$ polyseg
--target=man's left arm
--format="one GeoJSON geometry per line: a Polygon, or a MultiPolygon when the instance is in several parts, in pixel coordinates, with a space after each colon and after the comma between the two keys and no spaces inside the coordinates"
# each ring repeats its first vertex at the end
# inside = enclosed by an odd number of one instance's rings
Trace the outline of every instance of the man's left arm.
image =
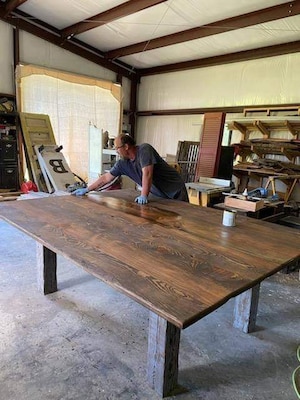
{"type": "Polygon", "coordinates": [[[142,168],[142,190],[141,194],[145,196],[148,196],[150,192],[152,184],[153,176],[153,164],[151,165],[149,165],[142,168]]]}
{"type": "Polygon", "coordinates": [[[149,165],[142,168],[142,188],[141,195],[136,198],[135,201],[140,204],[147,204],[148,202],[148,195],[149,195],[152,184],[153,174],[153,164],[149,165]]]}

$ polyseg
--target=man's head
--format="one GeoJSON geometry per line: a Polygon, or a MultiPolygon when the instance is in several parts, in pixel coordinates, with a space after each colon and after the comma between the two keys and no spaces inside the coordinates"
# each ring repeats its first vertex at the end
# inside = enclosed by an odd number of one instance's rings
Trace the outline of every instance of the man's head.
{"type": "Polygon", "coordinates": [[[130,135],[126,134],[122,134],[118,136],[117,136],[114,141],[114,147],[117,151],[120,157],[126,159],[133,159],[135,158],[136,150],[136,145],[134,140],[130,135]]]}

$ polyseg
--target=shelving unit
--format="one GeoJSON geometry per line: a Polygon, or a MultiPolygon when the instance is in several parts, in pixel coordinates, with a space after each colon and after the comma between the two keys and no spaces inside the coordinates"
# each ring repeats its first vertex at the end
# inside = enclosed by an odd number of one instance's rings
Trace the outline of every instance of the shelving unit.
{"type": "Polygon", "coordinates": [[[111,169],[112,166],[114,165],[118,158],[118,154],[116,150],[112,149],[104,148],[102,149],[101,160],[101,172],[102,174],[111,169]]]}
{"type": "Polygon", "coordinates": [[[114,165],[118,158],[118,155],[116,150],[112,148],[113,146],[113,140],[111,139],[109,140],[108,132],[103,129],[98,128],[90,123],[89,132],[89,163],[88,182],[90,183],[96,180],[99,176],[103,174],[110,169],[114,165]]]}
{"type": "MultiPolygon", "coordinates": [[[[251,180],[257,180],[259,186],[271,189],[271,193],[275,195],[276,189],[276,180],[285,184],[285,190],[280,193],[286,202],[289,200],[296,185],[300,179],[300,166],[298,161],[300,156],[300,115],[291,115],[271,116],[272,110],[268,109],[266,110],[268,116],[261,115],[254,117],[247,117],[227,122],[228,129],[240,131],[241,137],[241,141],[234,145],[236,152],[240,158],[239,162],[233,167],[233,173],[239,180],[239,185],[238,190],[242,192],[246,186],[247,188],[251,180]],[[281,156],[279,160],[272,160],[271,156],[281,156]],[[249,163],[249,156],[253,158],[249,163]]],[[[265,109],[247,109],[244,114],[258,112],[263,113],[265,109]]],[[[298,114],[299,108],[295,109],[298,114]]],[[[289,113],[292,110],[285,110],[289,113]]]]}
{"type": "Polygon", "coordinates": [[[19,181],[19,156],[18,133],[18,114],[15,112],[4,112],[0,111],[0,189],[5,191],[18,190],[20,186],[19,181]]]}

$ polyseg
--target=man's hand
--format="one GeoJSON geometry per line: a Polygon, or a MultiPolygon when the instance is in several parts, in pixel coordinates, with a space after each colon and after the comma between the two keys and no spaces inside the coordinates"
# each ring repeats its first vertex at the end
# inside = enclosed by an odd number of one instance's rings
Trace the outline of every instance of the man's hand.
{"type": "Polygon", "coordinates": [[[77,189],[70,194],[77,196],[81,196],[85,195],[88,191],[88,188],[79,188],[77,189]]]}
{"type": "Polygon", "coordinates": [[[135,198],[135,202],[137,202],[139,204],[146,204],[148,203],[148,199],[147,196],[141,195],[135,198]]]}

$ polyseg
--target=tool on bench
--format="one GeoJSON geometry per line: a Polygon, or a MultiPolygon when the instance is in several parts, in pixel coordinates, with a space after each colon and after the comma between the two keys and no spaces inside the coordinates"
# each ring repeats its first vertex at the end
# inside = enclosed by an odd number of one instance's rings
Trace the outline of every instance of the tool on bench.
{"type": "Polygon", "coordinates": [[[71,193],[80,188],[85,188],[87,187],[87,183],[80,177],[74,173],[73,172],[74,177],[78,179],[75,183],[68,186],[66,190],[70,193],[71,193]]]}
{"type": "Polygon", "coordinates": [[[253,197],[260,198],[266,198],[268,195],[268,190],[264,188],[260,187],[254,189],[249,192],[248,193],[248,197],[253,198],[253,197]]]}

